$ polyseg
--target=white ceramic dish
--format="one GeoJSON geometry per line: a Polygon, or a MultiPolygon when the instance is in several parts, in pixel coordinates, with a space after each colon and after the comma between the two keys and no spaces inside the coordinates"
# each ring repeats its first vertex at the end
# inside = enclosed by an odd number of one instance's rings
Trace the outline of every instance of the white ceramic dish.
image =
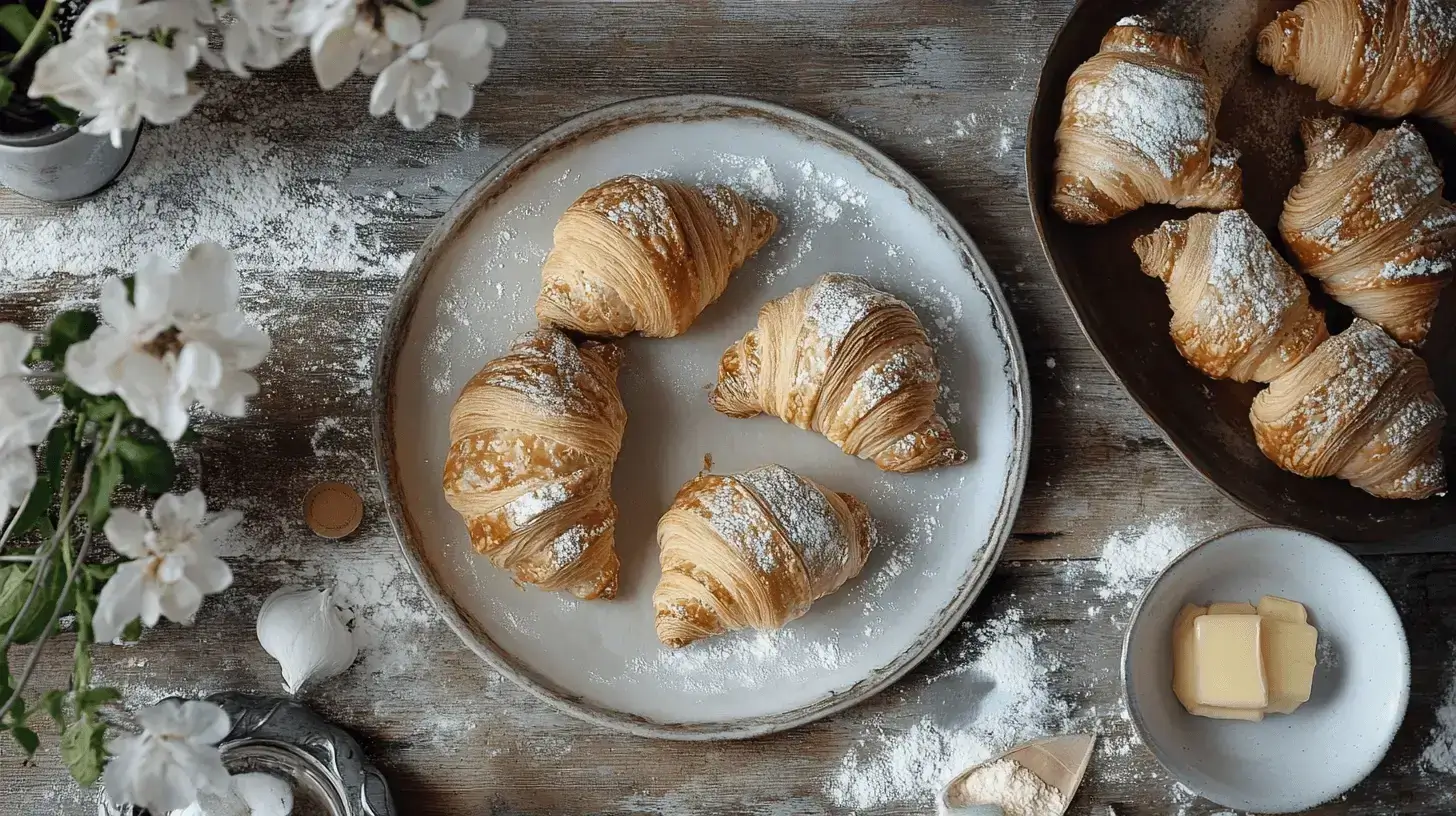
{"type": "Polygon", "coordinates": [[[375,443],[387,502],[407,560],[449,623],[484,660],[544,699],[584,718],[633,733],[683,739],[744,737],[790,728],[853,704],[882,689],[918,662],[951,630],[980,591],[1008,535],[1024,479],[1030,415],[1024,360],[1006,306],[980,254],[958,224],[917,181],[869,146],[811,117],[750,100],[695,96],[637,100],[586,114],[525,145],[492,169],[445,217],[415,259],[386,326],[376,373],[375,443]],[[630,420],[612,485],[621,513],[616,539],[623,566],[619,598],[587,603],[518,586],[472,550],[464,526],[439,490],[450,407],[464,382],[531,325],[540,270],[558,215],[586,188],[626,172],[730,184],[774,208],[782,220],[778,236],[731,279],[727,292],[683,336],[668,340],[628,339],[620,384],[630,420]],[[830,271],[861,273],[916,307],[936,347],[945,385],[942,408],[972,460],[964,466],[904,477],[843,454],[821,437],[767,417],[739,421],[716,414],[705,400],[722,351],[755,323],[758,306],[830,271]],[[864,500],[880,523],[884,541],[859,577],[776,635],[735,634],[672,653],[655,640],[650,596],[658,576],[655,524],[680,485],[700,472],[707,457],[721,474],[775,461],[864,500]]]}
{"type": "Polygon", "coordinates": [[[1146,746],[1179,783],[1222,806],[1262,813],[1300,812],[1335,798],[1365,778],[1384,757],[1405,714],[1410,690],[1410,654],[1399,614],[1382,586],[1358,560],[1338,546],[1313,535],[1285,528],[1255,527],[1234,531],[1199,545],[1170,564],[1148,589],[1134,615],[1123,650],[1124,691],[1133,724],[1146,746]],[[1185,603],[1256,600],[1267,593],[1304,602],[1319,633],[1318,662],[1311,700],[1291,715],[1271,715],[1259,723],[1214,720],[1188,715],[1174,696],[1171,683],[1171,632],[1175,616],[1185,603]]]}

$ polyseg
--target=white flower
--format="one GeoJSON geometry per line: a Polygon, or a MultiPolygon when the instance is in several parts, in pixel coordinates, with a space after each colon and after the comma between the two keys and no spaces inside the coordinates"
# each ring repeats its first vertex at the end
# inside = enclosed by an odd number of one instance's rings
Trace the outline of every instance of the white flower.
{"type": "Polygon", "coordinates": [[[183,810],[174,812],[171,816],[288,816],[292,811],[294,801],[292,789],[286,781],[268,774],[255,772],[233,775],[231,786],[223,796],[205,792],[196,803],[183,810]]]}
{"type": "Polygon", "coordinates": [[[473,102],[473,87],[486,79],[494,52],[506,43],[506,31],[496,22],[476,19],[464,20],[465,0],[439,0],[423,10],[426,21],[421,39],[408,47],[402,56],[379,75],[371,95],[370,113],[378,117],[393,109],[402,125],[413,130],[425,128],[441,112],[460,118],[469,111],[473,102]]]}
{"type": "Polygon", "coordinates": [[[37,470],[32,447],[41,443],[63,411],[58,395],[40,399],[21,377],[29,371],[24,362],[33,342],[33,336],[11,323],[0,323],[0,522],[6,517],[10,508],[18,507],[36,482],[37,470]]]}
{"type": "Polygon", "coordinates": [[[204,495],[195,489],[184,495],[164,494],[155,505],[150,523],[145,516],[125,508],[113,510],[103,529],[115,551],[134,560],[124,563],[101,589],[94,618],[94,637],[98,644],[113,641],[129,623],[140,616],[145,625],[153,627],[162,616],[186,624],[192,621],[204,595],[224,591],[232,582],[231,569],[215,554],[214,540],[238,522],[242,515],[230,510],[205,523],[206,505],[204,495]]]}
{"type": "Polygon", "coordinates": [[[203,51],[204,33],[196,27],[197,7],[187,0],[159,0],[142,4],[132,0],[96,0],[80,15],[71,39],[48,51],[38,60],[28,93],[32,98],[51,97],[88,117],[80,130],[94,134],[109,134],[113,144],[120,148],[124,132],[137,128],[143,118],[155,124],[169,124],[190,112],[202,94],[188,77],[203,51]],[[170,32],[172,47],[167,47],[144,37],[153,30],[170,32]]]}
{"type": "Polygon", "coordinates": [[[309,38],[312,63],[320,86],[326,90],[334,88],[358,70],[368,75],[377,74],[392,61],[398,48],[412,45],[420,39],[422,31],[420,19],[415,13],[396,5],[382,5],[371,0],[299,0],[292,14],[294,31],[309,38]]]}
{"type": "Polygon", "coordinates": [[[257,381],[245,371],[259,364],[271,346],[266,334],[246,322],[237,310],[239,279],[230,254],[217,244],[206,243],[195,246],[175,270],[156,257],[146,259],[135,275],[133,297],[128,299],[124,284],[117,278],[104,283],[100,301],[103,323],[88,340],[68,348],[64,371],[78,386],[92,394],[118,393],[132,413],[146,421],[171,442],[179,438],[188,425],[188,410],[194,398],[213,411],[233,416],[242,415],[246,399],[257,392],[257,381]]]}
{"type": "Polygon", "coordinates": [[[185,808],[195,803],[203,793],[227,794],[232,782],[216,746],[232,729],[228,716],[220,706],[204,701],[164,700],[136,713],[136,719],[142,729],[141,734],[130,734],[110,740],[106,748],[114,755],[105,769],[103,782],[106,794],[113,802],[133,805],[159,813],[185,808]]]}
{"type": "Polygon", "coordinates": [[[289,26],[290,0],[232,0],[230,6],[234,20],[223,31],[223,58],[228,68],[234,73],[245,78],[250,76],[249,68],[270,69],[282,64],[303,45],[303,39],[295,34],[289,26]]]}

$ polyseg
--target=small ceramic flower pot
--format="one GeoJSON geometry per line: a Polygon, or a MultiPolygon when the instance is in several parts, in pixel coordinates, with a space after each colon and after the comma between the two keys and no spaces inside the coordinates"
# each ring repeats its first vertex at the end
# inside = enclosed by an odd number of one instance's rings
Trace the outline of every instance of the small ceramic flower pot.
{"type": "Polygon", "coordinates": [[[113,147],[108,136],[86,134],[73,127],[57,127],[20,134],[0,133],[0,185],[32,198],[53,202],[68,201],[92,195],[110,183],[122,172],[134,152],[138,133],[134,130],[126,132],[121,148],[113,147]]]}

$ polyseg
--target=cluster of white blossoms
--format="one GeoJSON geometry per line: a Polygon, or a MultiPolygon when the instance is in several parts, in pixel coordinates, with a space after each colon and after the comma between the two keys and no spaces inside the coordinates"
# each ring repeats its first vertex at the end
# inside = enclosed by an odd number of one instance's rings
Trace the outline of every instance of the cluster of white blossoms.
{"type": "Polygon", "coordinates": [[[28,94],[35,98],[49,97],[81,114],[83,132],[108,135],[120,147],[124,133],[137,127],[143,119],[154,124],[172,123],[189,113],[203,94],[192,75],[200,62],[247,78],[252,70],[273,69],[307,45],[320,86],[330,90],[358,71],[376,78],[369,109],[376,117],[392,111],[407,129],[422,129],[442,113],[461,118],[472,108],[474,87],[486,79],[494,52],[505,44],[505,28],[492,21],[464,18],[466,0],[93,0],[77,20],[69,39],[47,51],[38,61],[28,94]],[[220,31],[221,53],[208,49],[208,33],[220,31]]]}

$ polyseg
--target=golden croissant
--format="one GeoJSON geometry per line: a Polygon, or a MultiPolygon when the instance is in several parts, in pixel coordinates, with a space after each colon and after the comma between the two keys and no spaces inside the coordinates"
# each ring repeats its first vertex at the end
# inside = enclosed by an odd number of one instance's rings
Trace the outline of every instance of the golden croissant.
{"type": "Polygon", "coordinates": [[[615,345],[589,342],[578,345],[556,329],[539,329],[519,336],[506,355],[491,361],[465,385],[452,410],[443,483],[446,500],[464,518],[474,547],[498,567],[513,572],[517,580],[549,590],[567,590],[581,599],[614,598],[618,584],[619,561],[613,545],[618,510],[610,495],[611,472],[624,434],[626,416],[615,380],[623,355],[615,345]]]}
{"type": "Polygon", "coordinates": [[[1280,467],[1306,477],[1337,476],[1378,497],[1420,499],[1444,492],[1446,485],[1444,458],[1439,446],[1446,415],[1424,362],[1411,351],[1397,344],[1379,327],[1358,317],[1349,329],[1327,340],[1301,363],[1277,379],[1254,400],[1250,414],[1259,448],[1280,467]]]}
{"type": "Polygon", "coordinates": [[[1456,209],[1442,197],[1443,179],[1422,136],[1408,124],[1374,133],[1360,125],[1330,118],[1306,121],[1303,126],[1307,166],[1298,184],[1289,192],[1280,221],[1280,232],[1303,271],[1318,279],[1325,291],[1363,317],[1380,325],[1400,342],[1416,345],[1425,339],[1441,291],[1450,281],[1456,256],[1456,209]]]}
{"type": "Polygon", "coordinates": [[[939,372],[922,325],[909,306],[858,277],[832,274],[761,307],[757,326],[726,351],[720,361],[718,382],[709,400],[720,413],[742,418],[767,412],[801,428],[820,432],[849,454],[872,460],[883,470],[905,472],[964,462],[967,457],[956,445],[943,418],[934,410],[939,388],[939,372]]]}
{"type": "Polygon", "coordinates": [[[1169,330],[1180,353],[1196,368],[1211,377],[1235,380],[1269,382],[1290,369],[1328,337],[1323,313],[1311,305],[1305,281],[1282,258],[1244,209],[1198,214],[1185,221],[1169,221],[1133,243],[1145,273],[1164,281],[1173,312],[1169,330]]]}
{"type": "Polygon", "coordinates": [[[620,337],[635,331],[657,338],[679,335],[724,291],[731,273],[765,244],[778,225],[775,214],[722,186],[701,189],[666,180],[624,176],[603,183],[587,191],[566,210],[554,229],[553,246],[544,264],[536,313],[541,323],[602,337],[620,337]]]}
{"type": "Polygon", "coordinates": [[[1449,127],[1456,127],[1456,5],[1447,0],[1310,0],[1280,14],[1259,33],[1257,58],[1278,72],[1314,89],[1319,100],[1385,118],[1399,118],[1412,114],[1434,117],[1449,127]]]}
{"type": "Polygon", "coordinates": [[[1183,38],[1153,30],[1143,18],[1126,18],[1106,34],[1098,53],[1079,66],[1069,79],[1055,138],[1057,149],[1052,207],[1068,222],[1099,225],[1151,202],[1210,209],[1228,209],[1242,205],[1242,180],[1237,151],[1217,140],[1214,126],[1221,100],[1200,56],[1183,38]]]}
{"type": "Polygon", "coordinates": [[[719,633],[747,628],[774,630],[805,614],[812,602],[833,592],[862,569],[874,541],[872,522],[866,507],[852,495],[834,492],[777,464],[737,474],[700,476],[683,486],[657,528],[662,576],[653,594],[656,630],[661,643],[676,648],[719,633]]]}

